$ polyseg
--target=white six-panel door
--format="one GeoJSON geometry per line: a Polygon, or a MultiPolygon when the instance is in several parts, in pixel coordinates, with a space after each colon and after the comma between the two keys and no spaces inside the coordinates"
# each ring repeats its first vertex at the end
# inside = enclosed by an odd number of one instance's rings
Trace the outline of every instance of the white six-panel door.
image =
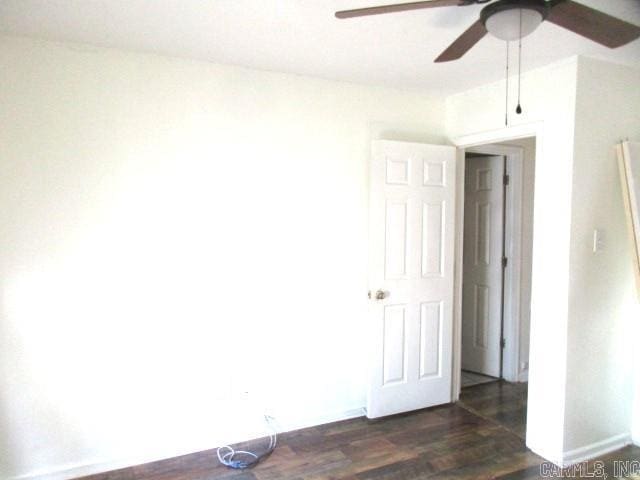
{"type": "Polygon", "coordinates": [[[501,375],[502,277],[504,189],[503,183],[504,167],[504,158],[499,156],[467,158],[465,171],[463,276],[462,331],[462,369],[497,377],[501,375]]]}
{"type": "Polygon", "coordinates": [[[375,141],[372,146],[373,151],[370,175],[370,269],[369,278],[371,314],[369,318],[373,361],[367,403],[367,417],[373,418],[451,402],[452,323],[455,193],[455,173],[456,149],[452,147],[389,141],[375,141]]]}

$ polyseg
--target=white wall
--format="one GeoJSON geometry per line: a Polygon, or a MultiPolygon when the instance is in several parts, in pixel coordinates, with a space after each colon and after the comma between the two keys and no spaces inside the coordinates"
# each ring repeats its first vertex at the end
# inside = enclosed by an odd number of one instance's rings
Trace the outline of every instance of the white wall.
{"type": "MultiPolygon", "coordinates": [[[[466,137],[492,139],[489,143],[500,142],[525,130],[537,132],[536,145],[533,254],[529,375],[529,396],[527,426],[527,445],[545,458],[560,462],[563,450],[566,335],[568,307],[571,192],[577,59],[573,58],[523,75],[522,88],[524,113],[520,116],[515,115],[515,100],[509,106],[511,128],[504,128],[504,82],[494,83],[447,98],[447,128],[450,138],[466,137]]],[[[515,98],[515,86],[510,98],[515,98]]]]}
{"type": "Polygon", "coordinates": [[[626,137],[640,141],[640,71],[587,58],[579,58],[572,197],[571,244],[571,274],[567,358],[567,392],[565,420],[565,457],[581,456],[585,447],[608,443],[612,449],[629,440],[632,375],[633,351],[636,343],[632,335],[633,325],[631,311],[636,302],[632,266],[632,252],[629,243],[614,145],[626,137]],[[593,252],[593,229],[604,231],[604,249],[597,253],[593,252]]]}
{"type": "Polygon", "coordinates": [[[362,332],[366,313],[368,156],[372,137],[444,143],[444,101],[423,95],[97,48],[0,37],[0,232],[3,240],[0,252],[1,309],[0,330],[0,478],[61,472],[60,478],[211,447],[255,432],[257,423],[230,425],[238,392],[245,390],[277,416],[285,429],[358,413],[365,401],[362,332]]]}

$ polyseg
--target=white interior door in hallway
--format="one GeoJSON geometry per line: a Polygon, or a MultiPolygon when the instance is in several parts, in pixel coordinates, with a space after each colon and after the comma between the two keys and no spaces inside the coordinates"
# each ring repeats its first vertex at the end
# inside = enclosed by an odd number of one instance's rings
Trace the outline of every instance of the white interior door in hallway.
{"type": "Polygon", "coordinates": [[[366,416],[373,418],[451,402],[451,388],[455,203],[455,173],[456,149],[452,147],[388,141],[375,141],[372,146],[373,151],[370,174],[370,265],[369,280],[371,313],[369,327],[372,357],[366,416]]]}
{"type": "Polygon", "coordinates": [[[501,351],[503,304],[504,189],[505,161],[503,156],[476,156],[467,158],[465,172],[464,226],[462,309],[462,369],[496,377],[501,377],[501,351]]]}

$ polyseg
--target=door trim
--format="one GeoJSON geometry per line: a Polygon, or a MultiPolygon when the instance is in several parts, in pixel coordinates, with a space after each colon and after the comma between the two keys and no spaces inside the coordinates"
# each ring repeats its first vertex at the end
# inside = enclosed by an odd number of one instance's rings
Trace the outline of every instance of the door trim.
{"type": "MultiPolygon", "coordinates": [[[[511,234],[506,240],[514,244],[507,250],[513,259],[505,272],[505,299],[510,300],[510,306],[505,305],[505,333],[514,335],[517,340],[515,348],[505,349],[505,359],[509,366],[505,365],[504,372],[505,379],[511,381],[527,380],[519,377],[519,322],[509,321],[520,317],[520,283],[522,235],[521,228],[523,169],[523,153],[520,147],[494,145],[497,143],[531,137],[536,137],[536,158],[540,157],[539,152],[542,141],[544,124],[540,122],[533,123],[473,134],[453,139],[452,143],[458,147],[458,166],[456,170],[456,206],[454,292],[453,359],[452,398],[455,402],[460,398],[461,384],[461,338],[463,227],[464,217],[464,180],[465,152],[500,154],[507,156],[507,164],[513,187],[509,190],[508,207],[511,211],[506,218],[511,219],[510,230],[511,234]],[[518,301],[512,296],[511,292],[515,292],[518,301]],[[504,148],[501,153],[494,148],[504,148]],[[511,198],[516,191],[520,193],[511,198]],[[507,275],[511,284],[507,284],[507,275]],[[518,329],[514,332],[514,325],[518,329]],[[518,215],[512,216],[517,211],[518,215]]],[[[514,344],[508,340],[508,344],[514,344]]]]}

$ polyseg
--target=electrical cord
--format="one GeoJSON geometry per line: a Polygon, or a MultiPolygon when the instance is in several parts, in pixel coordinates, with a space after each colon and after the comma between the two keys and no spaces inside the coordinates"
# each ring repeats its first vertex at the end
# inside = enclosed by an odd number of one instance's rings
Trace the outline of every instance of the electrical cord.
{"type": "Polygon", "coordinates": [[[217,448],[217,455],[220,463],[230,468],[237,469],[244,469],[253,467],[268,456],[275,450],[277,443],[277,431],[273,423],[273,417],[265,415],[265,420],[270,429],[268,449],[264,452],[259,454],[244,450],[236,450],[228,445],[217,448]]]}

